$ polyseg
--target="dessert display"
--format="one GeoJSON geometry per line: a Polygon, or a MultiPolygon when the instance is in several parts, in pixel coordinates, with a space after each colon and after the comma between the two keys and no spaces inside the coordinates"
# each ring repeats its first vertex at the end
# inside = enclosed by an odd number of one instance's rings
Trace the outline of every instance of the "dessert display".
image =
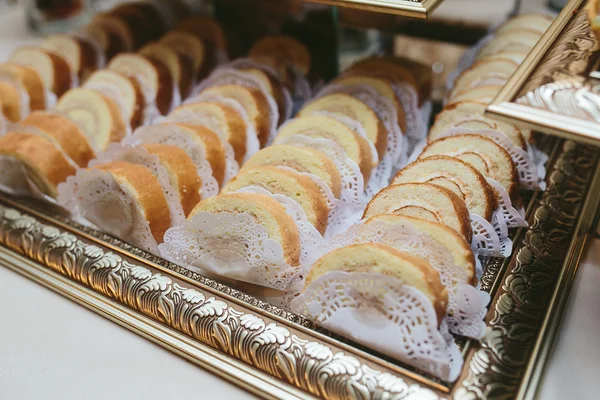
{"type": "Polygon", "coordinates": [[[515,228],[526,227],[523,192],[544,189],[545,157],[529,130],[485,117],[485,109],[551,22],[546,16],[531,14],[511,18],[465,56],[451,82],[442,110],[432,117],[432,68],[404,57],[374,56],[359,60],[322,87],[309,87],[312,56],[302,41],[290,36],[268,34],[251,46],[243,57],[228,60],[226,36],[217,21],[200,14],[181,18],[177,6],[165,14],[151,2],[133,2],[96,17],[81,35],[53,35],[39,48],[21,47],[0,69],[0,105],[10,124],[0,139],[0,164],[8,171],[0,181],[3,190],[40,197],[66,209],[75,220],[177,264],[188,270],[233,284],[250,285],[250,294],[304,317],[323,328],[449,383],[457,380],[464,360],[460,356],[461,339],[481,339],[490,295],[478,288],[485,270],[495,260],[511,256],[515,228]],[[55,105],[49,100],[49,92],[58,97],[55,105]]]}

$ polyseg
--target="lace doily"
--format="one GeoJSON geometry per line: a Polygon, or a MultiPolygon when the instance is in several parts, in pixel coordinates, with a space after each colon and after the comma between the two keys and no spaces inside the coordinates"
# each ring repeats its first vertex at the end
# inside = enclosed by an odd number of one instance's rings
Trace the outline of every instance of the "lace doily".
{"type": "Polygon", "coordinates": [[[405,83],[401,83],[397,84],[393,84],[392,88],[403,107],[405,114],[407,128],[407,132],[405,134],[409,140],[409,145],[421,139],[427,135],[428,129],[428,124],[424,125],[422,123],[424,118],[420,116],[419,103],[419,97],[417,91],[412,85],[405,83]]]}
{"type": "MultiPolygon", "coordinates": [[[[238,101],[220,95],[214,94],[201,93],[185,103],[202,102],[211,102],[225,105],[235,110],[240,117],[241,117],[246,128],[246,152],[244,158],[244,162],[248,160],[253,155],[260,150],[260,146],[257,134],[254,125],[250,121],[250,119],[246,110],[238,101]]],[[[214,129],[220,129],[218,124],[216,123],[212,125],[214,129]]]]}
{"type": "Polygon", "coordinates": [[[235,214],[226,212],[216,213],[201,212],[177,227],[169,229],[165,235],[165,241],[160,247],[161,254],[166,258],[186,266],[194,270],[206,270],[214,274],[224,277],[284,291],[296,286],[296,282],[302,279],[307,270],[326,249],[322,237],[308,221],[304,213],[297,203],[285,196],[273,195],[260,187],[244,188],[243,192],[259,193],[271,196],[286,207],[286,211],[294,220],[299,231],[301,249],[299,266],[291,266],[285,262],[283,249],[279,243],[269,237],[267,230],[250,215],[246,213],[235,214]]]}
{"type": "Polygon", "coordinates": [[[205,150],[186,134],[177,125],[170,123],[163,124],[145,126],[137,128],[132,136],[124,139],[121,143],[124,145],[138,146],[142,144],[159,144],[170,145],[178,147],[185,151],[187,155],[191,158],[197,169],[197,173],[201,180],[201,199],[212,197],[218,194],[220,189],[217,180],[214,178],[212,168],[206,157],[205,150]]]}
{"type": "Polygon", "coordinates": [[[149,169],[152,174],[156,177],[161,187],[169,208],[169,212],[172,226],[180,224],[185,218],[177,186],[170,181],[168,172],[161,164],[158,156],[150,153],[143,147],[124,146],[118,143],[110,143],[106,151],[97,155],[96,159],[90,161],[89,166],[90,168],[113,161],[122,161],[131,163],[141,165],[149,169]]]}
{"type": "Polygon", "coordinates": [[[149,224],[140,208],[136,199],[133,195],[124,189],[120,185],[110,173],[95,169],[82,169],[58,186],[58,203],[72,214],[78,221],[82,218],[101,230],[119,238],[137,247],[155,254],[159,254],[157,244],[152,234],[149,224]]]}
{"type": "Polygon", "coordinates": [[[269,132],[267,144],[271,144],[275,137],[279,120],[279,112],[277,104],[273,97],[263,83],[251,74],[233,68],[223,67],[219,67],[206,79],[196,89],[195,94],[198,95],[205,89],[212,87],[229,84],[244,86],[259,90],[267,101],[269,108],[269,132]]]}
{"type": "Polygon", "coordinates": [[[364,182],[362,174],[358,166],[351,160],[346,155],[343,149],[336,143],[328,139],[322,138],[314,138],[298,134],[284,139],[281,144],[288,144],[311,148],[321,151],[330,159],[334,162],[340,173],[341,179],[341,188],[340,199],[343,203],[346,212],[345,217],[347,221],[355,222],[359,220],[366,205],[367,201],[364,191],[364,182]]]}
{"type": "Polygon", "coordinates": [[[170,122],[181,123],[185,123],[193,125],[201,125],[213,131],[218,136],[225,151],[226,159],[225,178],[224,176],[223,185],[225,184],[238,173],[240,168],[238,162],[236,161],[234,149],[228,141],[226,132],[224,132],[216,120],[208,114],[202,114],[183,108],[185,109],[178,109],[176,113],[171,113],[166,120],[170,122]]]}
{"type": "Polygon", "coordinates": [[[528,227],[528,224],[522,213],[513,207],[509,194],[506,191],[498,182],[491,178],[486,178],[489,185],[493,188],[497,195],[498,204],[498,208],[508,228],[528,227]]]}
{"type": "Polygon", "coordinates": [[[470,213],[470,218],[473,234],[471,247],[477,256],[490,257],[499,257],[504,258],[509,257],[512,252],[512,241],[507,237],[500,237],[493,225],[480,216],[470,213]]]}
{"type": "Polygon", "coordinates": [[[415,288],[405,285],[400,280],[372,273],[349,273],[336,270],[319,277],[300,295],[292,301],[291,307],[293,311],[306,316],[326,328],[396,359],[407,363],[447,381],[457,380],[463,361],[460,352],[450,335],[444,335],[444,326],[439,330],[436,313],[430,301],[415,288]]]}
{"type": "Polygon", "coordinates": [[[470,290],[462,286],[468,286],[469,277],[468,272],[462,267],[456,265],[449,250],[426,234],[420,231],[409,224],[391,226],[381,221],[375,221],[368,224],[355,224],[345,232],[335,236],[329,242],[335,249],[355,244],[368,243],[382,243],[421,259],[425,261],[435,269],[439,274],[441,282],[448,291],[448,304],[445,319],[452,333],[479,339],[484,335],[486,326],[483,320],[489,300],[489,294],[476,290],[470,290]]]}

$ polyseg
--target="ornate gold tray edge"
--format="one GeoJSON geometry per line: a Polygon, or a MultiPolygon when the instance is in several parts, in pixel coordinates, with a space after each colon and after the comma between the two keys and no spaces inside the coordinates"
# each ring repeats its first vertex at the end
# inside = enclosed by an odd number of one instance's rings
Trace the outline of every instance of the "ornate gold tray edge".
{"type": "Polygon", "coordinates": [[[485,111],[490,117],[524,126],[538,131],[581,142],[598,145],[600,138],[600,122],[583,116],[586,103],[585,97],[591,94],[585,82],[586,78],[587,63],[594,54],[595,43],[584,7],[588,0],[571,0],[563,9],[546,32],[485,111]],[[577,89],[584,90],[572,95],[568,102],[566,96],[577,89]],[[558,96],[564,96],[557,100],[553,97],[558,96]]]}
{"type": "Polygon", "coordinates": [[[529,216],[531,228],[518,232],[514,256],[505,262],[492,264],[482,279],[482,287],[492,293],[492,302],[487,316],[488,332],[480,342],[467,342],[464,347],[465,365],[458,381],[450,385],[432,379],[314,330],[309,321],[143,252],[101,233],[74,228],[51,208],[40,210],[9,196],[0,195],[0,263],[87,307],[166,348],[264,397],[275,398],[307,398],[314,396],[333,398],[405,398],[414,397],[469,399],[513,395],[529,399],[536,387],[558,328],[598,201],[593,194],[600,187],[599,152],[567,142],[555,143],[556,155],[550,162],[548,191],[534,195],[529,216]]]}
{"type": "Polygon", "coordinates": [[[416,18],[428,18],[433,11],[441,4],[443,0],[423,0],[419,1],[413,0],[302,0],[306,2],[342,7],[354,8],[366,11],[371,11],[381,13],[392,14],[416,18]]]}

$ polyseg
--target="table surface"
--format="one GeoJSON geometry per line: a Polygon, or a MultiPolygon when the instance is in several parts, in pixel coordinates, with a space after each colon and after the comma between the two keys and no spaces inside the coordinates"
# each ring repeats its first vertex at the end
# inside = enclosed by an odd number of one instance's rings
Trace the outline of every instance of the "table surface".
{"type": "MultiPolygon", "coordinates": [[[[0,313],[3,321],[10,321],[10,326],[0,324],[0,399],[30,400],[59,398],[64,400],[87,399],[144,399],[187,398],[254,399],[254,396],[121,327],[27,279],[0,266],[0,313]]],[[[600,240],[593,240],[580,267],[573,292],[551,360],[539,393],[539,398],[549,400],[570,398],[579,399],[594,399],[600,391],[600,381],[597,377],[600,343],[597,339],[600,324],[600,240]]],[[[23,25],[20,10],[0,14],[0,59],[6,59],[10,51],[19,44],[35,42],[23,25]]]]}

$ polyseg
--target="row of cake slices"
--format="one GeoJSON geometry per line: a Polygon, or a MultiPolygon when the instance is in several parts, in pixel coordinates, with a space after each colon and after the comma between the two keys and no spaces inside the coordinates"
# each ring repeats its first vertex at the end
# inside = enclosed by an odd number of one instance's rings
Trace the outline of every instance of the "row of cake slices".
{"type": "MultiPolygon", "coordinates": [[[[249,158],[235,177],[225,185],[218,196],[202,200],[187,216],[188,224],[200,213],[219,214],[249,214],[254,222],[266,230],[268,237],[281,246],[283,263],[292,267],[302,266],[310,249],[303,248],[303,233],[307,228],[300,228],[301,219],[311,226],[318,235],[329,237],[328,231],[332,217],[343,218],[345,214],[333,211],[334,207],[345,207],[340,201],[345,191],[360,186],[362,196],[364,188],[358,181],[368,182],[373,171],[387,151],[386,141],[389,133],[379,115],[379,111],[360,94],[369,90],[394,105],[393,111],[405,109],[394,91],[394,85],[401,82],[410,85],[424,97],[426,92],[419,82],[428,82],[422,67],[413,62],[391,58],[373,58],[356,64],[331,84],[344,88],[357,88],[339,93],[327,93],[328,87],[318,96],[301,108],[295,117],[280,127],[272,143],[249,158]],[[286,209],[286,202],[277,201],[278,196],[293,200],[303,212],[302,218],[286,209]],[[345,168],[349,164],[355,168],[345,168]]],[[[173,254],[182,243],[169,242],[162,248],[174,250],[164,256],[188,261],[194,257],[173,254]]],[[[210,244],[196,237],[193,241],[195,250],[210,244]]],[[[245,238],[237,231],[229,233],[238,240],[252,242],[252,238],[245,238]]],[[[165,240],[180,241],[185,237],[166,234],[165,240]]],[[[263,264],[264,260],[244,259],[248,265],[263,264]]],[[[206,240],[212,227],[208,227],[208,231],[200,233],[206,240]]],[[[405,119],[395,122],[406,123],[405,119]]],[[[251,255],[238,254],[242,257],[251,255]]]]}
{"type": "MultiPolygon", "coordinates": [[[[18,124],[11,126],[11,132],[0,138],[0,154],[5,160],[4,165],[19,170],[24,166],[28,176],[38,191],[53,198],[58,196],[58,185],[87,165],[93,158],[108,159],[104,152],[109,144],[122,138],[129,122],[133,122],[146,100],[139,90],[141,82],[139,75],[129,76],[131,72],[151,66],[146,72],[151,76],[156,69],[148,61],[152,61],[152,57],[127,54],[131,61],[128,69],[122,64],[123,71],[113,70],[110,63],[107,69],[93,72],[82,88],[68,90],[60,99],[56,111],[33,112],[18,124]]],[[[205,182],[198,182],[198,172],[191,174],[190,168],[193,164],[198,171],[208,162],[208,180],[214,180],[217,191],[224,181],[228,162],[225,148],[232,145],[234,161],[241,162],[251,154],[246,145],[248,133],[261,132],[261,142],[266,136],[261,127],[270,119],[265,109],[266,97],[272,95],[241,84],[220,84],[205,90],[200,95],[209,95],[213,100],[193,99],[191,103],[179,106],[169,115],[169,119],[181,122],[174,127],[164,123],[165,134],[158,135],[169,143],[168,132],[177,131],[180,141],[175,143],[189,151],[191,141],[193,149],[200,149],[200,153],[191,157],[172,145],[170,149],[150,146],[147,150],[159,157],[169,172],[175,186],[180,188],[181,201],[186,211],[199,200],[199,193],[195,188],[205,182]],[[193,180],[176,181],[178,172],[193,180]]],[[[304,46],[290,37],[266,37],[255,45],[251,52],[256,60],[278,68],[285,73],[288,69],[287,52],[280,54],[284,44],[289,48],[291,44],[297,48],[290,69],[308,71],[310,67],[310,56],[304,46]]],[[[197,37],[176,29],[200,29],[203,36],[212,30],[217,37],[221,36],[219,26],[211,22],[208,28],[200,26],[200,21],[210,21],[203,17],[193,17],[185,20],[160,40],[175,36],[190,36],[193,41],[202,44],[197,37]],[[188,26],[188,21],[196,22],[188,26]]],[[[279,78],[274,79],[254,64],[244,68],[245,73],[265,83],[273,91],[278,89],[279,78]]],[[[17,184],[9,174],[4,174],[3,183],[17,184]]],[[[142,126],[138,140],[145,140],[142,126]]],[[[123,55],[116,55],[112,61],[119,60],[123,55]]],[[[134,143],[131,137],[127,137],[128,143],[134,143]]],[[[289,80],[295,84],[290,72],[289,80]]]]}
{"type": "Polygon", "coordinates": [[[441,128],[454,127],[481,129],[501,130],[507,134],[514,145],[520,148],[526,149],[526,142],[530,140],[531,131],[524,129],[516,129],[513,125],[504,124],[488,119],[483,116],[486,105],[491,102],[553,21],[552,17],[545,14],[521,14],[508,20],[497,28],[470,53],[463,59],[464,69],[453,81],[447,96],[445,110],[438,118],[440,122],[432,130],[430,136],[437,138],[442,133],[441,128]]]}
{"type": "MultiPolygon", "coordinates": [[[[152,66],[161,71],[161,79],[175,81],[178,85],[177,89],[184,95],[190,90],[193,81],[214,66],[216,55],[224,52],[225,43],[219,26],[209,18],[197,16],[183,19],[185,14],[171,2],[140,1],[119,5],[105,13],[98,15],[86,26],[78,32],[50,35],[38,46],[27,45],[17,48],[12,54],[9,62],[0,64],[0,98],[3,113],[8,120],[15,122],[23,118],[31,111],[53,108],[55,100],[73,87],[83,84],[95,72],[109,63],[112,71],[122,72],[129,66],[142,77],[152,73],[152,66]],[[113,59],[119,54],[137,51],[143,56],[143,60],[127,58],[113,59]]],[[[122,83],[123,78],[106,73],[93,77],[94,84],[105,80],[127,86],[135,85],[138,92],[143,89],[138,82],[122,83]]],[[[159,108],[169,104],[169,93],[163,93],[159,99],[159,108]]],[[[133,118],[133,124],[140,123],[139,116],[133,118]]],[[[173,91],[164,84],[166,92],[173,91]]],[[[126,76],[132,76],[128,70],[126,76]]],[[[125,93],[133,91],[128,88],[125,93]]]]}
{"type": "MultiPolygon", "coordinates": [[[[75,173],[78,167],[86,167],[90,161],[107,148],[110,143],[116,142],[125,136],[124,115],[133,115],[140,108],[140,95],[135,93],[137,78],[128,77],[126,72],[113,71],[109,65],[108,69],[95,72],[86,82],[83,88],[72,89],[60,98],[56,111],[32,113],[17,125],[12,126],[12,131],[0,139],[0,154],[16,157],[26,165],[30,171],[35,172],[43,193],[56,198],[58,184],[75,173]],[[113,84],[118,91],[106,92],[101,85],[113,84]],[[44,148],[48,149],[44,157],[38,157],[38,152],[44,148]],[[96,82],[100,85],[88,85],[96,82]]],[[[178,106],[168,116],[168,121],[181,123],[176,127],[202,148],[201,161],[208,161],[214,178],[220,187],[226,177],[227,162],[226,147],[232,146],[233,162],[241,163],[252,154],[247,145],[249,135],[255,135],[254,140],[264,145],[267,141],[271,115],[268,109],[268,102],[276,102],[270,91],[264,91],[239,83],[227,83],[216,79],[214,85],[204,89],[188,103],[178,106]]],[[[305,46],[289,37],[267,37],[256,44],[252,51],[258,61],[268,62],[272,65],[297,62],[297,59],[285,60],[286,55],[277,53],[282,43],[293,43],[299,50],[301,64],[293,68],[308,71],[310,60],[305,46]]],[[[261,69],[257,60],[252,65],[243,64],[242,71],[259,82],[268,82],[271,91],[283,90],[283,84],[277,76],[273,78],[261,69]]],[[[139,57],[136,62],[132,61],[130,71],[135,70],[145,62],[139,57]]],[[[113,60],[117,60],[123,55],[116,55],[113,60]]],[[[131,143],[131,136],[124,139],[131,143]]],[[[131,58],[139,55],[126,55],[131,58]]]]}
{"type": "MultiPolygon", "coordinates": [[[[520,178],[517,161],[511,156],[515,147],[526,151],[530,133],[512,125],[491,120],[483,116],[485,108],[550,24],[551,18],[544,15],[530,14],[515,17],[502,24],[495,32],[491,39],[477,50],[475,63],[457,77],[448,97],[448,104],[438,116],[429,132],[426,143],[414,161],[398,171],[388,186],[375,195],[369,202],[362,217],[363,223],[368,224],[378,221],[384,225],[414,226],[417,231],[425,231],[432,239],[446,248],[452,256],[454,263],[465,271],[463,283],[477,284],[475,256],[471,246],[473,235],[472,215],[477,215],[492,224],[499,204],[508,200],[520,205],[520,178]]],[[[359,243],[333,250],[322,257],[313,265],[307,278],[305,289],[314,281],[331,271],[372,272],[399,278],[405,283],[418,289],[430,299],[440,317],[444,315],[448,296],[435,265],[382,243],[359,243]]]]}
{"type": "MultiPolygon", "coordinates": [[[[276,109],[279,104],[268,88],[281,91],[286,88],[279,76],[259,60],[269,60],[270,64],[285,63],[295,70],[300,69],[294,64],[295,58],[286,59],[286,52],[280,53],[278,42],[291,43],[303,52],[308,52],[302,44],[289,37],[268,37],[256,43],[251,52],[261,54],[253,60],[236,61],[216,69],[203,81],[190,99],[170,112],[164,119],[138,128],[119,143],[114,143],[92,160],[87,169],[81,169],[58,188],[58,202],[78,217],[82,217],[102,229],[145,249],[156,250],[155,245],[148,246],[148,236],[152,237],[151,243],[161,243],[166,229],[181,222],[201,199],[216,195],[222,186],[238,171],[241,164],[268,141],[270,126],[280,124],[276,109]],[[103,201],[103,197],[116,194],[128,204],[103,201]],[[120,207],[128,208],[129,216],[117,215],[115,209],[120,207]],[[108,203],[103,213],[93,203],[108,203]],[[112,187],[113,193],[100,190],[103,185],[112,187]],[[149,233],[145,236],[138,234],[142,231],[149,233]],[[255,145],[249,146],[252,138],[255,145]]],[[[308,56],[302,56],[303,62],[310,63],[308,56]]],[[[304,64],[303,69],[309,71],[309,66],[304,64]]]]}
{"type": "MultiPolygon", "coordinates": [[[[203,161],[209,161],[210,178],[215,178],[217,191],[227,180],[228,169],[227,164],[226,146],[231,146],[235,161],[241,164],[248,158],[247,167],[260,166],[272,153],[284,158],[290,152],[291,158],[284,161],[323,181],[334,197],[339,197],[341,189],[340,173],[335,163],[320,151],[296,146],[275,146],[267,148],[254,157],[247,151],[247,136],[255,132],[262,146],[267,142],[267,135],[262,128],[268,124],[269,115],[260,101],[262,92],[242,84],[227,83],[217,80],[214,85],[205,88],[189,102],[178,107],[167,116],[167,120],[151,126],[138,129],[131,138],[125,138],[124,145],[143,145],[146,151],[157,156],[165,169],[170,172],[171,185],[179,189],[179,202],[183,207],[183,216],[187,215],[201,197],[209,197],[207,193],[199,194],[206,183],[200,177],[200,172],[192,173],[193,168],[199,169],[203,161]],[[200,148],[201,157],[195,155],[194,148],[200,148]],[[231,107],[231,100],[240,107],[231,107]],[[311,168],[310,164],[318,164],[322,164],[311,168]],[[241,118],[240,109],[246,118],[241,118]],[[248,131],[248,124],[254,128],[248,131]],[[300,165],[309,162],[306,167],[300,165]]],[[[306,112],[306,116],[295,119],[293,123],[281,128],[276,141],[298,133],[312,135],[311,130],[321,130],[317,136],[331,139],[350,154],[351,159],[364,166],[367,175],[371,168],[372,158],[361,153],[370,151],[365,139],[334,118],[306,112]]],[[[300,183],[310,195],[297,199],[316,228],[323,233],[327,225],[328,205],[320,187],[312,179],[292,171],[273,168],[271,173],[278,173],[283,186],[290,184],[286,193],[293,197],[293,189],[300,183]]],[[[53,196],[57,194],[56,183],[73,174],[73,168],[60,168],[62,175],[50,181],[54,176],[48,171],[42,171],[45,191],[53,196]]],[[[164,230],[153,228],[164,226],[163,213],[148,212],[147,220],[155,238],[160,244],[164,230]]],[[[115,156],[114,146],[111,152],[101,154],[91,168],[111,172],[111,165],[98,165],[98,160],[109,161],[115,156]]],[[[246,185],[243,173],[224,188],[225,193],[246,185]]],[[[265,46],[262,40],[257,45],[263,57],[273,54],[278,46],[265,46]]],[[[357,101],[361,108],[348,108],[352,115],[361,115],[368,107],[357,101]]],[[[4,142],[14,142],[13,150],[19,147],[13,133],[5,137],[4,142]]],[[[122,158],[115,166],[114,177],[123,172],[122,158]]],[[[28,163],[39,170],[49,163],[28,163]]],[[[25,136],[21,132],[20,139],[41,140],[32,136],[25,136]]],[[[308,66],[294,64],[294,68],[308,70],[308,66]]],[[[270,179],[268,173],[259,174],[255,177],[270,179]]],[[[64,123],[65,128],[77,129],[74,124],[64,123]]],[[[140,183],[130,182],[125,186],[135,188],[140,183]]],[[[249,72],[262,72],[255,68],[245,68],[249,72]]],[[[103,229],[110,231],[110,224],[102,224],[103,229]]],[[[53,119],[65,118],[58,114],[52,114],[53,119]]],[[[154,196],[158,199],[161,192],[153,190],[154,196]]],[[[271,58],[278,59],[285,57],[274,54],[271,58]]],[[[173,217],[167,226],[177,223],[173,217]]],[[[291,44],[290,37],[281,39],[291,44]]],[[[58,151],[53,154],[60,158],[62,153],[58,151]]],[[[266,38],[272,43],[275,38],[266,38]]],[[[312,104],[305,109],[312,110],[312,104]]],[[[139,182],[148,182],[147,178],[139,182]]],[[[297,61],[291,58],[290,63],[297,61]]]]}
{"type": "MultiPolygon", "coordinates": [[[[148,44],[138,53],[117,54],[113,56],[107,68],[91,72],[81,88],[72,88],[63,93],[55,107],[50,111],[35,110],[15,124],[8,124],[7,134],[0,138],[0,151],[4,166],[12,165],[12,170],[25,166],[40,192],[53,198],[57,196],[57,185],[76,172],[78,168],[83,168],[112,142],[122,139],[130,129],[142,123],[142,113],[148,103],[161,96],[161,92],[173,82],[183,82],[177,74],[177,67],[183,67],[188,60],[200,61],[196,73],[200,73],[205,55],[202,39],[211,31],[216,36],[222,35],[219,25],[205,17],[192,17],[184,20],[155,43],[148,44]],[[186,46],[196,43],[200,49],[199,58],[189,58],[191,53],[186,46]],[[200,27],[202,31],[199,35],[188,31],[190,21],[195,23],[190,26],[200,27]],[[150,51],[145,49],[164,49],[165,53],[150,51]],[[143,91],[149,87],[154,90],[143,91]],[[175,52],[170,48],[179,48],[175,52]]],[[[64,44],[60,47],[54,43],[57,48],[56,53],[43,47],[17,49],[13,56],[13,61],[2,65],[15,73],[14,77],[29,78],[48,75],[50,80],[59,80],[69,71],[57,68],[50,61],[63,60],[75,50],[64,44]],[[23,70],[31,74],[22,74],[23,70]]],[[[147,10],[148,3],[140,2],[128,4],[125,8],[131,12],[147,10]]],[[[117,14],[124,10],[120,6],[102,17],[111,20],[118,20],[117,14]]],[[[5,173],[2,182],[7,186],[18,183],[5,173]]],[[[132,23],[128,29],[135,33],[138,25],[132,23]]],[[[51,37],[44,44],[62,40],[51,37]]],[[[191,85],[195,79],[185,85],[191,85]]]]}

